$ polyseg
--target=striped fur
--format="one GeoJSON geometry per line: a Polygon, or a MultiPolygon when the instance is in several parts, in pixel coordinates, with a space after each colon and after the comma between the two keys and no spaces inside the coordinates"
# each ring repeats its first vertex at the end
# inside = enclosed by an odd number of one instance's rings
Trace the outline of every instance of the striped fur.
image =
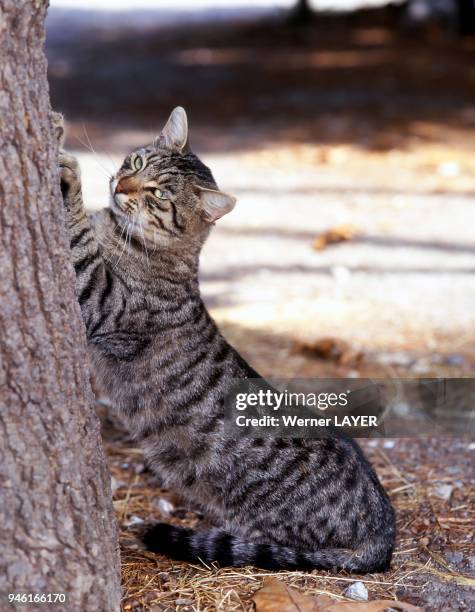
{"type": "Polygon", "coordinates": [[[234,379],[259,376],[224,339],[202,301],[198,281],[199,255],[213,222],[235,205],[233,199],[219,191],[208,168],[188,149],[185,112],[177,110],[155,143],[131,154],[111,182],[111,206],[88,219],[83,208],[77,160],[63,151],[60,155],[63,197],[68,216],[73,261],[77,277],[77,292],[89,340],[94,374],[143,446],[148,461],[167,487],[174,489],[203,511],[214,528],[196,534],[165,525],[154,526],[144,538],[148,548],[181,559],[233,565],[253,564],[269,568],[341,568],[362,573],[388,568],[394,544],[395,530],[393,509],[373,470],[354,441],[330,436],[320,440],[235,439],[224,431],[223,400],[234,379]]]}
{"type": "Polygon", "coordinates": [[[160,522],[149,530],[144,537],[144,542],[149,550],[183,561],[194,563],[200,561],[206,564],[217,563],[222,566],[239,566],[255,565],[266,570],[310,570],[316,568],[331,570],[343,569],[347,571],[361,573],[383,571],[389,567],[390,557],[384,537],[380,540],[380,566],[375,565],[375,543],[373,542],[366,549],[363,545],[359,550],[345,549],[322,549],[311,551],[302,551],[270,542],[259,542],[233,535],[216,527],[205,531],[195,531],[160,522]]]}

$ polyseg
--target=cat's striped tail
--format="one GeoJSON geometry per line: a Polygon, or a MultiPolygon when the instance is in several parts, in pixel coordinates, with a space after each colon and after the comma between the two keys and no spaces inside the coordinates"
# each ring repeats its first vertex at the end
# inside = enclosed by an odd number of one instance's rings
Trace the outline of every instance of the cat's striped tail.
{"type": "Polygon", "coordinates": [[[312,552],[299,552],[293,549],[276,544],[265,544],[248,541],[215,528],[202,531],[195,531],[163,523],[159,523],[145,533],[143,540],[148,550],[165,555],[177,560],[195,563],[203,562],[209,564],[215,562],[222,566],[242,566],[251,565],[270,570],[323,569],[337,570],[344,569],[351,572],[362,573],[385,571],[389,567],[392,551],[392,543],[382,541],[371,542],[371,538],[361,550],[339,549],[322,549],[312,552]]]}

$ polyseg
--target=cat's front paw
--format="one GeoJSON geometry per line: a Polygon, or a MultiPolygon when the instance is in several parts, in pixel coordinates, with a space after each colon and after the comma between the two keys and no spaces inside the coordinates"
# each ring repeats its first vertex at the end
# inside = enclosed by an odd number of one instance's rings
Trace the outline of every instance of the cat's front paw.
{"type": "Polygon", "coordinates": [[[58,160],[60,170],[61,186],[61,190],[65,204],[71,204],[71,198],[80,197],[81,183],[80,169],[78,161],[75,156],[72,155],[61,149],[60,148],[58,160]]]}
{"type": "Polygon", "coordinates": [[[51,114],[51,121],[53,129],[54,136],[60,148],[64,147],[65,136],[65,132],[64,119],[61,113],[53,111],[51,114]]]}

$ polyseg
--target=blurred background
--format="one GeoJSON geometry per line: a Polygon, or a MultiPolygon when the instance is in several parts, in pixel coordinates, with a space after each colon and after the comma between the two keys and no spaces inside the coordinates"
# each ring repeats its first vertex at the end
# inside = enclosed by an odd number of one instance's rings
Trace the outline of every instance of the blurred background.
{"type": "Polygon", "coordinates": [[[152,141],[176,104],[188,109],[191,146],[212,169],[221,188],[238,196],[238,205],[231,215],[219,222],[202,255],[202,287],[206,301],[228,338],[266,376],[471,375],[475,364],[475,8],[472,0],[414,0],[389,4],[383,0],[254,1],[52,0],[48,21],[47,46],[52,102],[68,118],[68,147],[80,155],[87,205],[93,209],[108,204],[108,177],[128,151],[152,141]]]}

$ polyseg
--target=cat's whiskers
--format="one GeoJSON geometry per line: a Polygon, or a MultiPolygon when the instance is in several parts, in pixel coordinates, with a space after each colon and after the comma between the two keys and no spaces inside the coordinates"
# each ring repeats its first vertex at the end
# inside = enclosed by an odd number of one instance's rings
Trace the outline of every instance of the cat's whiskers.
{"type": "Polygon", "coordinates": [[[118,169],[116,162],[113,159],[110,155],[109,153],[105,152],[104,153],[107,157],[112,165],[113,170],[112,173],[114,175],[117,173],[118,169]]]}
{"type": "Polygon", "coordinates": [[[86,138],[88,142],[84,142],[78,135],[76,138],[80,144],[92,153],[94,157],[96,162],[101,169],[107,177],[110,180],[115,172],[115,168],[112,173],[108,168],[101,163],[100,159],[98,154],[94,148],[88,135],[84,123],[83,126],[83,131],[86,138]]]}
{"type": "Polygon", "coordinates": [[[86,143],[78,137],[76,137],[79,143],[92,153],[94,157],[94,160],[99,167],[102,172],[107,178],[109,181],[113,176],[107,168],[103,166],[101,162],[100,162],[97,154],[94,150],[89,147],[87,143],[86,143]]]}
{"type": "MultiPolygon", "coordinates": [[[[125,241],[124,239],[122,250],[118,258],[114,267],[114,269],[117,267],[128,245],[128,242],[129,230],[131,226],[131,222],[127,221],[125,226],[126,230],[125,241]]],[[[122,238],[122,233],[121,236],[122,238]]]]}
{"type": "MultiPolygon", "coordinates": [[[[127,234],[126,239],[126,244],[128,249],[132,248],[131,247],[132,231],[128,231],[127,234]],[[127,237],[128,239],[128,245],[127,242],[127,237]]],[[[133,226],[133,222],[131,221],[128,226],[128,230],[130,229],[131,230],[133,226]]]]}
{"type": "MultiPolygon", "coordinates": [[[[83,123],[82,125],[84,134],[86,138],[90,148],[91,152],[95,155],[96,159],[97,161],[99,157],[99,156],[96,150],[95,150],[91,140],[88,134],[85,124],[83,123]]],[[[108,169],[104,166],[102,166],[104,170],[108,172],[111,177],[115,172],[115,166],[113,162],[112,164],[113,168],[112,173],[112,175],[109,169],[108,169]]]]}
{"type": "MultiPolygon", "coordinates": [[[[126,225],[123,225],[122,228],[117,245],[114,242],[113,247],[114,254],[115,254],[119,253],[120,244],[122,240],[125,229],[126,229],[126,225]]],[[[115,264],[117,264],[120,258],[120,253],[119,256],[119,257],[115,264]]]]}

